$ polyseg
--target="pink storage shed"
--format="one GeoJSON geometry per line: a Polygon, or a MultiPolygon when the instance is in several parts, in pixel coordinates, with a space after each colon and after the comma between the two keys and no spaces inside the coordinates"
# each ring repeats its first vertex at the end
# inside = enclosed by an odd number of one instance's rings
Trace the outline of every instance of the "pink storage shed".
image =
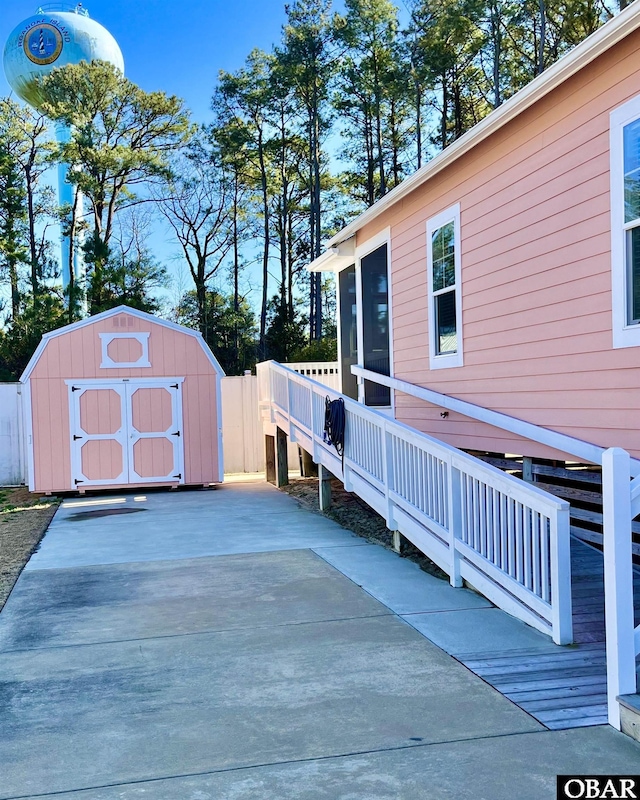
{"type": "Polygon", "coordinates": [[[224,372],[199,333],[124,305],[46,334],[22,375],[29,468],[29,490],[43,493],[159,485],[206,485],[223,480],[220,382],[224,372]]]}

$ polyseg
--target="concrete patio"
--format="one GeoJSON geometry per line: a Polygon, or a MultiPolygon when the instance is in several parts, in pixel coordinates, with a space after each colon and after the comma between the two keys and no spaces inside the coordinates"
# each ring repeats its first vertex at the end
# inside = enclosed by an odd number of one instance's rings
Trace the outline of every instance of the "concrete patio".
{"type": "Polygon", "coordinates": [[[554,799],[556,773],[640,773],[640,746],[607,726],[551,732],[442,650],[487,653],[507,645],[542,654],[556,647],[544,636],[509,617],[469,590],[456,590],[394,554],[357,537],[264,483],[242,482],[211,491],[150,493],[68,501],[58,512],[42,544],[18,582],[0,618],[0,799],[56,797],[78,800],[277,800],[281,798],[372,800],[503,799],[512,798],[515,785],[521,800],[554,799]]]}

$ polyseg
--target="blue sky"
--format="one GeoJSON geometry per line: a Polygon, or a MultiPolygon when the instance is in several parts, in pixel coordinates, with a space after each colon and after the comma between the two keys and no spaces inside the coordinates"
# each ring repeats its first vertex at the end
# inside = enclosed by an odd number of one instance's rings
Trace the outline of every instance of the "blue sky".
{"type": "MultiPolygon", "coordinates": [[[[255,47],[267,50],[279,41],[281,28],[285,20],[284,0],[256,0],[229,2],[198,0],[141,0],[137,2],[118,0],[86,0],[84,4],[92,17],[106,27],[118,41],[124,56],[127,76],[147,91],[160,90],[183,97],[197,120],[205,120],[209,115],[209,102],[219,69],[234,70],[241,66],[247,54],[255,47]]],[[[3,46],[10,32],[23,20],[36,12],[38,0],[0,0],[0,41],[3,46]]],[[[8,94],[9,88],[0,69],[0,95],[8,94]]]]}

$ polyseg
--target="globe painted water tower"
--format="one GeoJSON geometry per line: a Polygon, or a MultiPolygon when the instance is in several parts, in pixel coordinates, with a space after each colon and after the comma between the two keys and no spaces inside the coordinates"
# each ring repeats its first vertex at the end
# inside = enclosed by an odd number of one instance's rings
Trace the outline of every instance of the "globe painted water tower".
{"type": "MultiPolygon", "coordinates": [[[[70,64],[100,60],[109,62],[124,74],[124,63],[121,51],[114,37],[101,25],[91,18],[81,4],[49,3],[39,7],[34,15],[21,22],[10,35],[5,45],[3,61],[7,81],[18,96],[37,111],[42,103],[38,80],[48,74],[55,68],[70,64]]],[[[67,179],[68,169],[67,165],[60,165],[58,172],[58,197],[61,205],[72,205],[74,201],[74,189],[67,179]]],[[[67,237],[61,235],[61,255],[63,286],[67,287],[70,282],[70,243],[67,237]]],[[[60,142],[68,141],[71,132],[65,125],[56,125],[56,136],[60,142]]],[[[81,267],[77,255],[74,264],[74,271],[76,278],[81,267]]]]}

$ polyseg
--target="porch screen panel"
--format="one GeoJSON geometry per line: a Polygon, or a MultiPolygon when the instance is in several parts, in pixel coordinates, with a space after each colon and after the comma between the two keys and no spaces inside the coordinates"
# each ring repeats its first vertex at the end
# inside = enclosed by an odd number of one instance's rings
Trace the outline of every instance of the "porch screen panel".
{"type": "MultiPolygon", "coordinates": [[[[384,245],[361,259],[363,342],[363,366],[367,369],[386,376],[390,376],[389,309],[387,255],[387,246],[384,245]]],[[[390,388],[365,380],[365,404],[371,406],[391,406],[390,388]]]]}
{"type": "Polygon", "coordinates": [[[342,394],[357,400],[357,377],[351,373],[351,366],[357,364],[357,316],[356,293],[355,264],[339,272],[340,323],[341,351],[341,368],[342,394]]]}

